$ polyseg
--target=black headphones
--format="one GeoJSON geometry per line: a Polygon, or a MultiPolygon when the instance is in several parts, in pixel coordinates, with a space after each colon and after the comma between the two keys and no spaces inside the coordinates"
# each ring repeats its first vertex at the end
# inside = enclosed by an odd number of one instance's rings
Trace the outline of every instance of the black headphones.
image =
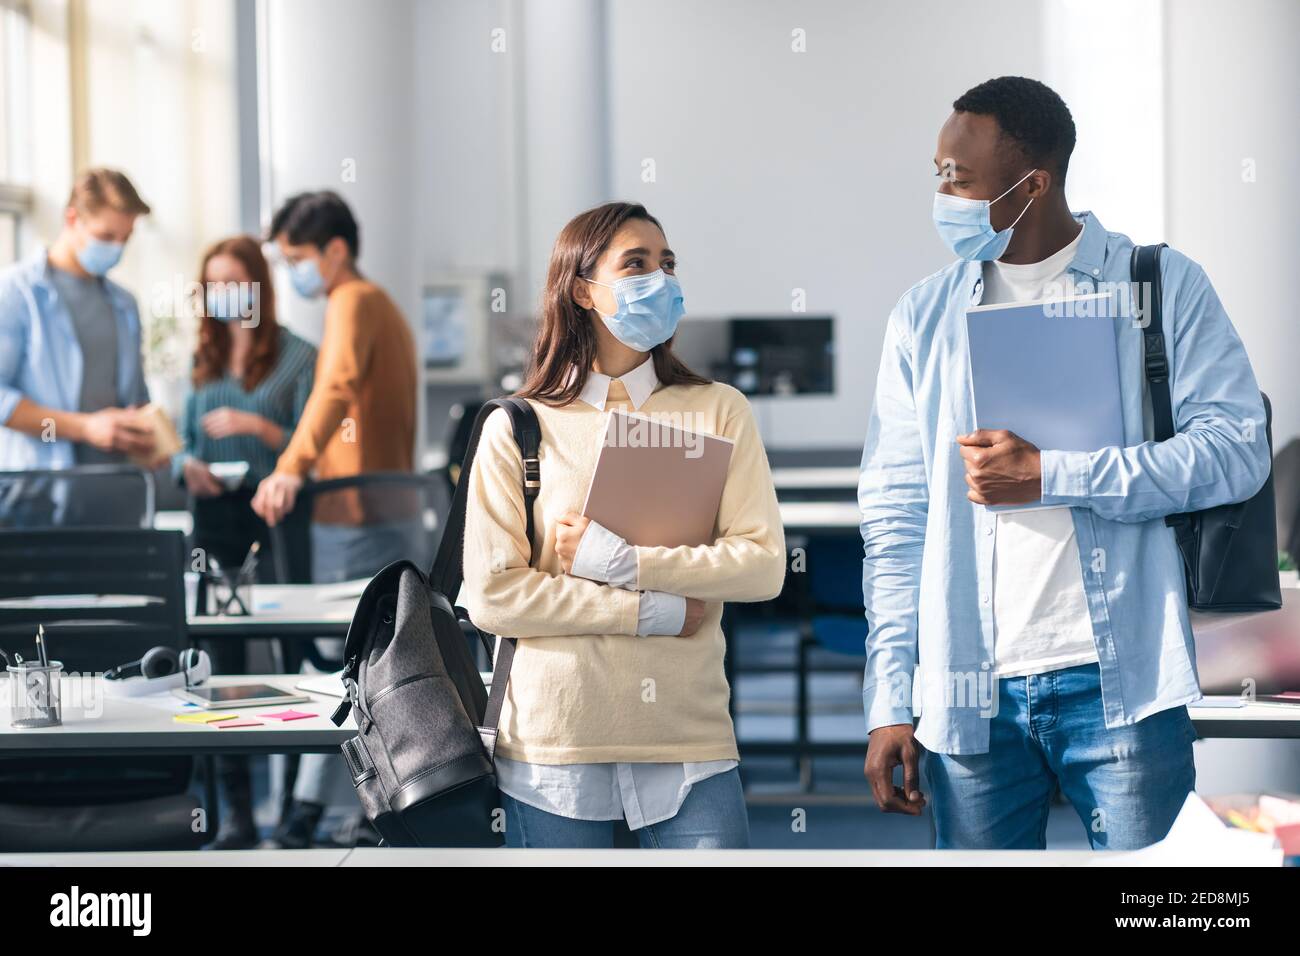
{"type": "Polygon", "coordinates": [[[141,659],[125,663],[106,671],[103,676],[110,680],[120,680],[133,677],[141,676],[147,679],[166,677],[183,670],[187,671],[197,667],[199,660],[199,652],[193,649],[188,649],[178,652],[174,647],[156,646],[147,651],[141,659]]]}

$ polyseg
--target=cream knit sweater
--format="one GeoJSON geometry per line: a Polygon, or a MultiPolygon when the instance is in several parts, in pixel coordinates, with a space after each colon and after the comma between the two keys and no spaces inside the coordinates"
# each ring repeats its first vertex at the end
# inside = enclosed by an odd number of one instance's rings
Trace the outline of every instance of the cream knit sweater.
{"type": "MultiPolygon", "coordinates": [[[[559,409],[531,401],[541,423],[541,490],[534,511],[540,549],[536,568],[530,568],[525,526],[520,455],[505,411],[497,410],[486,420],[470,475],[461,602],[481,629],[519,639],[496,748],[503,756],[532,763],[689,762],[738,758],[734,730],[728,711],[729,689],[723,670],[724,640],[720,626],[723,601],[762,601],[779,594],[786,569],[784,535],[766,456],[747,399],[731,386],[715,383],[703,386],[659,386],[636,413],[730,438],[735,442],[712,545],[692,547],[638,547],[639,589],[664,591],[708,602],[703,624],[692,637],[636,637],[640,591],[621,589],[565,574],[555,551],[555,520],[567,511],[581,512],[605,428],[607,414],[579,400],[559,409]]],[[[627,389],[616,379],[610,385],[606,409],[627,408],[627,389]]]]}

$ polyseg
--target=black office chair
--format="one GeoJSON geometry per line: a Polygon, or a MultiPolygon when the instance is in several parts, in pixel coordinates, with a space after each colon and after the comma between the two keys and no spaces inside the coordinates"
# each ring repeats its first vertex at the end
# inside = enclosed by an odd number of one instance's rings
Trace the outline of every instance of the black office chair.
{"type": "MultiPolygon", "coordinates": [[[[43,624],[50,656],[62,662],[66,672],[95,673],[140,657],[153,646],[168,646],[178,651],[187,645],[183,577],[185,554],[183,535],[178,531],[99,529],[0,530],[0,647],[32,656],[35,626],[43,624]],[[74,595],[94,595],[95,600],[76,602],[74,595]]],[[[208,837],[192,827],[199,802],[187,792],[194,764],[189,756],[147,758],[90,756],[73,758],[41,757],[0,759],[0,845],[12,850],[121,850],[198,848],[208,837]]]]}
{"type": "Polygon", "coordinates": [[[447,484],[449,495],[453,495],[467,451],[474,421],[485,402],[479,398],[458,403],[452,406],[448,417],[447,440],[447,463],[440,471],[447,484]]]}
{"type": "MultiPolygon", "coordinates": [[[[314,533],[333,527],[368,529],[370,536],[382,540],[373,550],[382,555],[379,566],[356,569],[358,575],[373,574],[395,559],[409,559],[426,570],[431,564],[452,499],[440,475],[400,472],[376,472],[309,483],[301,492],[303,506],[309,507],[314,533]]],[[[313,580],[322,581],[321,569],[313,564],[313,580]]]]}
{"type": "Polygon", "coordinates": [[[41,623],[67,670],[99,672],[138,656],[155,645],[184,648],[186,639],[183,574],[185,563],[184,536],[178,531],[97,528],[93,529],[49,529],[37,531],[0,531],[0,647],[19,640],[28,645],[37,625],[41,623]],[[65,606],[76,595],[123,597],[119,602],[94,601],[65,606]],[[39,598],[55,599],[43,607],[39,598]]]}
{"type": "Polygon", "coordinates": [[[0,471],[0,528],[26,529],[90,527],[151,528],[154,520],[156,495],[153,474],[132,465],[90,465],[58,470],[0,471]]]}
{"type": "MultiPolygon", "coordinates": [[[[793,668],[797,691],[794,703],[794,739],[789,744],[741,743],[742,751],[792,753],[802,792],[813,790],[815,754],[858,753],[862,741],[814,741],[811,726],[815,709],[812,675],[843,671],[861,678],[866,662],[867,623],[862,612],[862,540],[856,535],[807,535],[801,544],[807,563],[802,571],[789,573],[783,594],[771,605],[727,607],[736,632],[728,631],[728,674],[788,674],[792,669],[788,645],[782,638],[795,631],[793,668]],[[739,609],[745,618],[734,617],[739,609]]],[[[732,701],[741,696],[733,679],[732,701]]]]}
{"type": "MultiPolygon", "coordinates": [[[[394,560],[409,559],[425,571],[431,566],[450,507],[451,496],[444,476],[438,473],[377,472],[307,483],[300,491],[294,513],[304,510],[310,515],[314,540],[328,540],[328,535],[336,531],[365,531],[365,551],[350,561],[347,555],[337,555],[347,567],[347,577],[363,577],[376,573],[394,560]]],[[[301,654],[321,670],[337,670],[343,662],[324,658],[313,643],[300,644],[301,654]]],[[[337,580],[337,576],[327,576],[313,555],[311,580],[324,584],[337,580]]],[[[272,529],[272,552],[282,552],[282,532],[279,527],[272,529]]],[[[288,647],[284,649],[286,669],[297,670],[288,647]]]]}
{"type": "Polygon", "coordinates": [[[868,628],[863,611],[862,569],[863,549],[860,536],[811,537],[807,542],[808,572],[800,575],[805,603],[798,659],[798,694],[799,700],[798,745],[801,749],[801,779],[806,789],[812,786],[812,764],[807,749],[811,742],[809,720],[812,708],[811,675],[818,672],[850,672],[860,676],[866,664],[865,644],[868,628]]]}

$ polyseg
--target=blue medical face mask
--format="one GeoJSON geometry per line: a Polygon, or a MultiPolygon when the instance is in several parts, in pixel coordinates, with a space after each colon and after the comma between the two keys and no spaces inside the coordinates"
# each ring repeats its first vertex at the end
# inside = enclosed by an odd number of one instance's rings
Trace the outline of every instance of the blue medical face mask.
{"type": "Polygon", "coordinates": [[[996,260],[1004,253],[1011,239],[1013,228],[1032,203],[1032,198],[1012,224],[999,232],[991,226],[989,207],[1012,191],[1033,173],[1035,169],[1027,173],[1001,195],[991,200],[975,200],[938,192],[934,195],[933,216],[936,229],[943,240],[956,255],[965,260],[976,261],[996,260]]]}
{"type": "Polygon", "coordinates": [[[76,252],[77,261],[85,271],[95,276],[103,276],[120,262],[124,248],[124,243],[105,241],[89,236],[84,247],[76,252]]]}
{"type": "Polygon", "coordinates": [[[253,314],[253,293],[251,287],[243,283],[230,287],[215,282],[207,290],[205,300],[207,315],[226,323],[231,323],[246,318],[251,318],[253,314]]]}
{"type": "Polygon", "coordinates": [[[290,273],[291,283],[296,292],[302,297],[310,299],[318,297],[324,290],[324,282],[320,272],[317,260],[311,259],[305,259],[290,265],[290,273]]]}
{"type": "Polygon", "coordinates": [[[583,280],[612,289],[618,309],[613,315],[606,315],[596,310],[613,336],[628,347],[644,353],[671,339],[684,312],[684,301],[679,281],[661,269],[652,273],[622,278],[611,284],[588,279],[583,280]]]}

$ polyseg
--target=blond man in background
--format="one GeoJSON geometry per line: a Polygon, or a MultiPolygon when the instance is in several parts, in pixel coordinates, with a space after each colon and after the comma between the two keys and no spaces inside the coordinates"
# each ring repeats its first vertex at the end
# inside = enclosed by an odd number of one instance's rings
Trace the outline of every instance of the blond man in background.
{"type": "Polygon", "coordinates": [[[64,213],[63,229],[53,243],[0,273],[0,451],[0,468],[11,470],[62,469],[82,464],[116,463],[151,458],[155,451],[153,432],[130,410],[149,401],[143,374],[140,321],[136,301],[129,292],[105,277],[120,260],[138,217],[151,211],[128,178],[116,170],[97,168],[84,171],[75,182],[64,213]]]}

